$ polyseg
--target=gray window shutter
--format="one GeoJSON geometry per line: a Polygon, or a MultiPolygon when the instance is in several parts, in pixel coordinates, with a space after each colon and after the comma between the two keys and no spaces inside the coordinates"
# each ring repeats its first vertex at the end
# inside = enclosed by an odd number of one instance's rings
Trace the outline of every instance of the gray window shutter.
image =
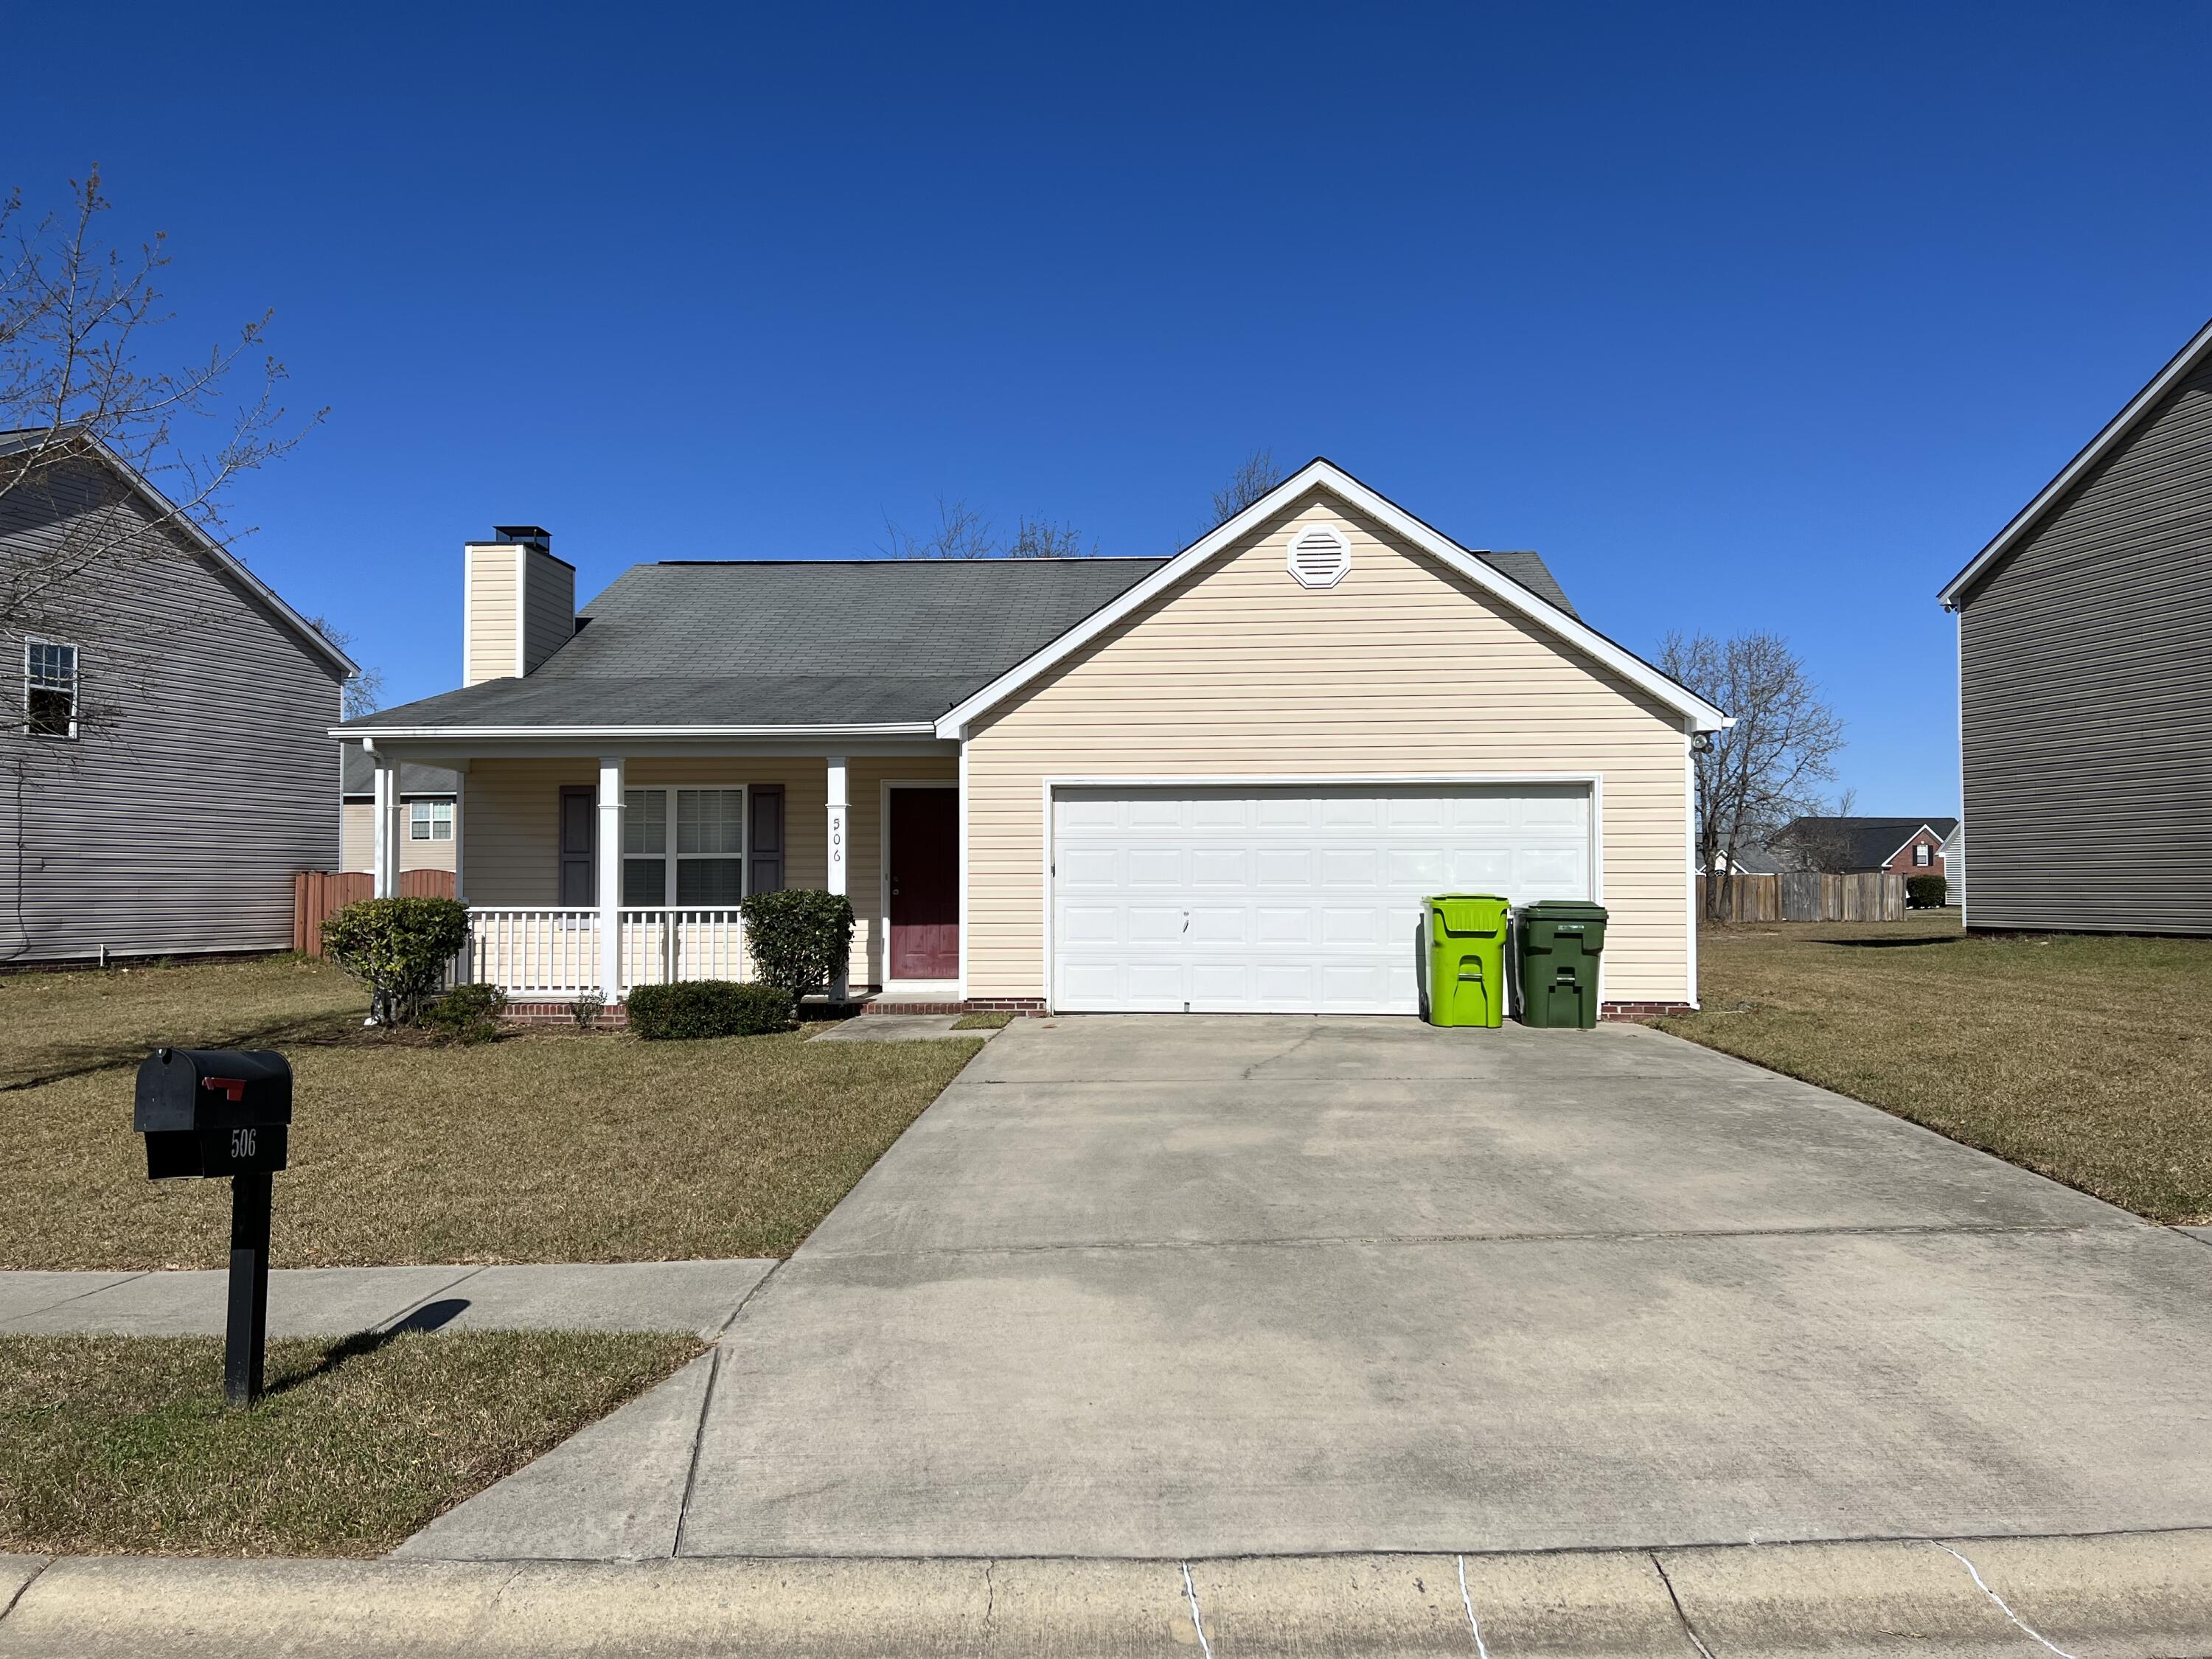
{"type": "Polygon", "coordinates": [[[564,907],[588,907],[596,904],[596,790],[589,786],[570,786],[561,788],[559,818],[560,858],[560,903],[564,907]]]}
{"type": "Polygon", "coordinates": [[[750,866],[747,892],[780,891],[784,886],[785,823],[785,787],[781,785],[756,785],[750,790],[750,817],[749,841],[750,866]]]}

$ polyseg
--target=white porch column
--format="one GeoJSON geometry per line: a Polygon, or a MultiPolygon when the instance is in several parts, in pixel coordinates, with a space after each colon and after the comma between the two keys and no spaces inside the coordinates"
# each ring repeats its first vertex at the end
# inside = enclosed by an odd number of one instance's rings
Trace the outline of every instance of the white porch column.
{"type": "MultiPolygon", "coordinates": [[[[827,799],[826,886],[830,893],[843,895],[848,893],[848,813],[847,757],[840,754],[826,757],[827,799]]],[[[849,995],[849,963],[841,963],[830,988],[831,1000],[842,1001],[849,995]]]]}
{"type": "Polygon", "coordinates": [[[391,757],[380,753],[374,755],[374,893],[379,898],[397,897],[399,893],[399,872],[402,830],[398,817],[401,806],[397,763],[391,757]]]}
{"type": "Polygon", "coordinates": [[[466,895],[465,882],[465,799],[468,773],[465,764],[456,766],[453,810],[454,888],[456,898],[465,903],[466,895]]]}
{"type": "Polygon", "coordinates": [[[609,1005],[622,1000],[622,956],[620,925],[622,860],[622,817],[625,775],[623,757],[611,755],[599,759],[598,795],[597,880],[600,941],[600,988],[609,1005]]]}

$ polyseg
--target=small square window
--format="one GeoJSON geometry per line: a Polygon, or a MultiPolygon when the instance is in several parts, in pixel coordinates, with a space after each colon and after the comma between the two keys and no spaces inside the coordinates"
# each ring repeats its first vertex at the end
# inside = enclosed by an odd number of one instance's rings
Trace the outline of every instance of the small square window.
{"type": "Polygon", "coordinates": [[[1933,850],[1929,844],[1923,842],[1916,844],[1913,854],[1913,861],[1916,866],[1926,867],[1932,865],[1933,850]]]}
{"type": "Polygon", "coordinates": [[[417,800],[410,803],[410,839],[416,841],[451,841],[453,837],[453,803],[447,800],[417,800]]]}

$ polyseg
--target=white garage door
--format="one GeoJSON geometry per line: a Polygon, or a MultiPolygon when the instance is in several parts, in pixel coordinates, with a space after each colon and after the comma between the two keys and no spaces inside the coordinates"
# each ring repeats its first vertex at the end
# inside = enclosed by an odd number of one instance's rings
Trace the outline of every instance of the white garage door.
{"type": "Polygon", "coordinates": [[[1440,891],[1493,892],[1522,904],[1542,898],[1590,898],[1590,801],[1587,786],[1367,786],[1317,787],[1061,788],[1054,793],[1053,1004],[1070,1012],[1417,1012],[1422,897],[1440,891]]]}

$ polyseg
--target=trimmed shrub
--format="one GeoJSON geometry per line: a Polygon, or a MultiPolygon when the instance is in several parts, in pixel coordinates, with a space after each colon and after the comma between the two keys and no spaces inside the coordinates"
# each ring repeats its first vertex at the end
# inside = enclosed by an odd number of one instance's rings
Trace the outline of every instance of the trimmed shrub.
{"type": "Polygon", "coordinates": [[[817,890],[788,889],[750,895],[741,901],[746,945],[759,979],[786,992],[793,1004],[830,984],[848,959],[856,919],[848,897],[817,890]]]}
{"type": "Polygon", "coordinates": [[[770,1034],[788,1029],[793,1022],[793,1000],[780,988],[763,983],[703,981],[633,987],[626,1000],[630,1030],[639,1037],[651,1040],[707,1038],[770,1034]]]}
{"type": "Polygon", "coordinates": [[[1947,878],[1940,875],[1911,875],[1906,879],[1907,907],[1916,908],[1940,908],[1946,902],[1948,892],[1947,878]]]}
{"type": "Polygon", "coordinates": [[[474,1042],[492,1040],[499,1035],[499,1018],[507,1001],[504,991],[495,985],[471,983],[456,987],[428,1006],[422,1017],[423,1024],[461,1042],[474,1042]]]}
{"type": "Polygon", "coordinates": [[[371,1019],[380,1024],[413,1024],[418,1018],[425,1002],[439,990],[453,957],[467,945],[471,933],[467,907],[459,900],[428,897],[368,899],[343,907],[325,922],[322,932],[325,954],[372,989],[371,1019]]]}

